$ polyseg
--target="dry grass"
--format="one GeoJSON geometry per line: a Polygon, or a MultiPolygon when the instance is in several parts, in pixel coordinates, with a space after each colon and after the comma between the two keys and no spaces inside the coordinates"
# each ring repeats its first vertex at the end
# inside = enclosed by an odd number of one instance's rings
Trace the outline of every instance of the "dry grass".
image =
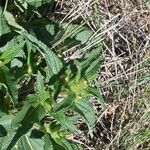
{"type": "MultiPolygon", "coordinates": [[[[95,124],[94,138],[88,137],[87,132],[83,132],[79,139],[77,136],[75,142],[81,143],[85,145],[85,149],[104,150],[140,150],[149,149],[150,135],[150,128],[149,124],[150,120],[150,101],[149,103],[150,95],[150,2],[145,3],[144,1],[140,0],[84,0],[80,1],[76,0],[66,1],[61,0],[57,3],[61,5],[62,10],[54,13],[65,16],[61,21],[63,22],[67,21],[69,23],[75,21],[78,17],[82,18],[81,24],[85,23],[96,33],[90,38],[97,39],[93,42],[102,44],[102,54],[104,59],[104,63],[99,73],[95,84],[103,94],[104,99],[107,103],[107,109],[103,109],[91,98],[92,103],[94,104],[97,115],[97,120],[95,124]]],[[[84,51],[91,46],[89,45],[83,49],[84,51]]],[[[76,53],[71,55],[75,55],[76,53]]]]}

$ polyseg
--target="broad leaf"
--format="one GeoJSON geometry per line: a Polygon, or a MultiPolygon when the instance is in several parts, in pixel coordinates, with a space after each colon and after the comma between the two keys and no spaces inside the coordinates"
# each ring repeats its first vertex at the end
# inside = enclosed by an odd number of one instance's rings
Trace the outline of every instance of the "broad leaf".
{"type": "Polygon", "coordinates": [[[30,135],[28,134],[25,135],[20,138],[22,139],[20,139],[12,150],[44,150],[44,143],[45,143],[43,139],[36,139],[30,138],[30,135]]]}
{"type": "Polygon", "coordinates": [[[82,25],[75,25],[71,24],[67,26],[66,33],[65,32],[66,36],[68,34],[70,38],[74,38],[76,40],[81,42],[81,44],[83,44],[88,41],[88,40],[91,36],[93,33],[93,31],[87,27],[86,27],[82,25]]]}
{"type": "Polygon", "coordinates": [[[23,52],[23,47],[25,43],[25,41],[24,41],[22,36],[19,36],[15,37],[4,46],[0,48],[2,52],[2,55],[0,57],[0,61],[1,61],[5,64],[9,63],[12,59],[16,57],[22,50],[23,52]]]}
{"type": "Polygon", "coordinates": [[[98,70],[100,67],[101,62],[102,62],[100,58],[98,58],[93,62],[92,63],[87,69],[85,72],[85,78],[89,81],[91,81],[95,79],[96,78],[96,74],[98,70]]]}
{"type": "Polygon", "coordinates": [[[9,25],[9,26],[13,27],[13,28],[17,33],[21,34],[26,31],[25,30],[25,29],[17,23],[13,15],[10,13],[6,11],[4,14],[7,22],[9,25]]]}
{"type": "Polygon", "coordinates": [[[97,99],[102,106],[105,107],[106,107],[105,101],[104,100],[102,96],[98,90],[96,88],[92,87],[89,87],[86,89],[88,93],[94,95],[96,98],[97,96],[97,99]]]}
{"type": "Polygon", "coordinates": [[[0,36],[1,36],[10,32],[10,29],[8,25],[7,24],[7,20],[6,22],[5,15],[3,13],[1,6],[0,8],[0,36]]]}
{"type": "Polygon", "coordinates": [[[94,125],[95,119],[95,114],[93,108],[93,107],[90,102],[86,99],[82,99],[82,100],[76,102],[76,104],[75,111],[85,118],[86,121],[88,126],[90,135],[93,136],[92,132],[93,132],[94,125]]]}
{"type": "Polygon", "coordinates": [[[45,140],[44,150],[65,150],[65,149],[54,141],[54,139],[52,139],[52,137],[47,133],[44,138],[45,140]]]}
{"type": "Polygon", "coordinates": [[[29,34],[24,33],[26,34],[24,34],[25,38],[26,38],[39,50],[45,59],[46,63],[47,61],[47,67],[48,65],[49,72],[51,75],[56,74],[60,71],[62,67],[62,63],[61,61],[55,53],[42,42],[38,40],[37,39],[37,38],[29,34]]]}
{"type": "Polygon", "coordinates": [[[17,129],[13,138],[9,144],[7,148],[7,150],[11,149],[16,145],[17,141],[31,129],[34,123],[39,123],[40,120],[43,116],[45,112],[44,113],[44,109],[43,108],[41,112],[41,105],[38,105],[36,108],[32,106],[30,107],[25,115],[25,116],[21,122],[19,128],[17,129]],[[40,109],[40,114],[39,112],[40,109]]]}
{"type": "Polygon", "coordinates": [[[66,115],[61,111],[60,111],[56,113],[53,113],[51,114],[61,125],[66,127],[67,128],[71,131],[76,133],[79,132],[79,131],[73,123],[73,122],[70,121],[67,117],[68,116],[64,116],[66,115]]]}
{"type": "Polygon", "coordinates": [[[65,98],[57,104],[54,108],[54,112],[59,112],[57,111],[64,110],[62,111],[66,110],[65,111],[70,108],[73,104],[74,101],[76,97],[75,94],[70,92],[66,98],[65,98]]]}
{"type": "Polygon", "coordinates": [[[82,69],[81,73],[82,71],[82,77],[86,78],[89,82],[90,82],[96,78],[96,74],[102,63],[102,58],[100,56],[100,50],[101,50],[99,46],[98,48],[94,49],[90,52],[86,54],[85,55],[83,59],[85,60],[82,60],[81,58],[80,63],[82,69]]]}
{"type": "Polygon", "coordinates": [[[49,94],[48,93],[45,89],[44,82],[43,83],[43,78],[40,72],[38,72],[37,79],[37,84],[38,96],[41,104],[45,104],[43,103],[49,98],[49,94]]]}
{"type": "MultiPolygon", "coordinates": [[[[32,111],[35,111],[36,108],[38,108],[40,103],[39,102],[39,98],[37,94],[31,94],[33,95],[29,95],[26,100],[26,102],[23,107],[22,110],[17,113],[15,118],[13,119],[12,123],[12,127],[19,127],[19,126],[23,120],[27,120],[29,117],[29,121],[32,116],[32,111]]],[[[34,122],[38,116],[38,115],[35,116],[37,117],[30,121],[34,122]]]]}
{"type": "Polygon", "coordinates": [[[18,98],[18,92],[17,83],[14,78],[14,77],[11,73],[9,69],[5,66],[0,66],[0,83],[2,83],[7,86],[9,94],[12,98],[14,103],[16,103],[18,98]]]}
{"type": "Polygon", "coordinates": [[[11,115],[5,115],[1,117],[0,120],[0,125],[4,127],[7,133],[7,136],[1,137],[0,138],[0,149],[2,150],[6,150],[6,149],[8,145],[11,141],[15,133],[12,127],[11,126],[12,119],[15,117],[11,115]]]}
{"type": "Polygon", "coordinates": [[[59,142],[59,144],[67,150],[76,150],[74,149],[75,145],[76,144],[72,145],[71,146],[71,142],[70,142],[64,138],[61,138],[59,142]]]}

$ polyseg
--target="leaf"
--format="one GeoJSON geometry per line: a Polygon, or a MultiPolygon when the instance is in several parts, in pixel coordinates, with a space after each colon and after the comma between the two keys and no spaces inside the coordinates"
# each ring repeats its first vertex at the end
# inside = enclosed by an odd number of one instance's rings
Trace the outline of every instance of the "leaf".
{"type": "Polygon", "coordinates": [[[49,93],[45,90],[44,81],[43,83],[43,78],[40,72],[38,72],[37,79],[37,86],[38,94],[40,101],[41,104],[45,104],[44,103],[49,97],[49,93]]]}
{"type": "Polygon", "coordinates": [[[71,145],[73,150],[83,150],[83,149],[80,144],[78,144],[74,142],[70,142],[71,145]]]}
{"type": "Polygon", "coordinates": [[[48,134],[46,134],[44,138],[45,142],[44,146],[44,150],[54,150],[52,142],[50,139],[50,135],[48,134]]]}
{"type": "Polygon", "coordinates": [[[79,61],[81,66],[82,66],[82,72],[81,70],[82,74],[82,77],[86,78],[88,81],[93,81],[91,80],[95,79],[96,75],[96,73],[100,67],[100,66],[102,63],[103,62],[101,57],[100,56],[100,50],[101,50],[99,46],[98,48],[94,49],[91,51],[86,53],[83,59],[85,60],[80,59],[82,60],[79,61]]]}
{"type": "Polygon", "coordinates": [[[56,35],[60,29],[59,26],[59,24],[55,22],[50,22],[44,19],[38,19],[38,21],[32,22],[28,24],[24,24],[25,28],[29,31],[31,35],[36,36],[36,38],[45,44],[49,46],[50,46],[50,45],[53,41],[56,36],[56,35]]]}
{"type": "Polygon", "coordinates": [[[12,127],[15,128],[20,126],[21,124],[21,123],[25,117],[28,111],[31,106],[27,105],[24,105],[23,109],[17,113],[15,118],[13,119],[12,123],[12,127]]]}
{"type": "Polygon", "coordinates": [[[102,96],[98,90],[96,88],[92,87],[89,87],[85,90],[87,90],[87,92],[95,96],[96,98],[97,96],[97,99],[101,105],[105,108],[106,106],[106,104],[102,96]]]}
{"type": "Polygon", "coordinates": [[[0,83],[2,83],[6,85],[8,89],[9,94],[12,98],[14,103],[16,103],[18,98],[18,94],[17,83],[14,78],[14,77],[11,73],[9,69],[5,66],[0,66],[0,83]]]}
{"type": "Polygon", "coordinates": [[[12,139],[15,133],[14,132],[12,127],[11,126],[11,122],[14,117],[15,116],[9,115],[5,115],[0,118],[0,123],[4,128],[5,126],[6,133],[7,131],[7,136],[1,137],[0,138],[0,149],[2,150],[6,150],[6,149],[8,145],[12,139]]]}
{"type": "Polygon", "coordinates": [[[0,8],[0,36],[1,36],[10,32],[10,29],[8,25],[7,24],[7,20],[6,22],[5,15],[3,13],[1,6],[0,8]]]}
{"type": "Polygon", "coordinates": [[[42,105],[39,104],[38,97],[36,94],[32,94],[27,97],[27,101],[26,103],[20,112],[18,112],[16,116],[13,120],[11,124],[14,129],[17,129],[14,136],[13,137],[12,141],[11,141],[7,147],[7,150],[8,150],[12,148],[13,148],[17,141],[31,129],[34,123],[39,123],[40,119],[41,120],[45,113],[45,111],[42,105]]]}
{"type": "Polygon", "coordinates": [[[76,65],[77,71],[76,77],[76,81],[78,81],[82,78],[83,78],[90,82],[96,78],[97,72],[100,67],[101,63],[102,65],[102,60],[100,56],[100,50],[102,50],[98,47],[99,48],[94,49],[91,51],[86,53],[83,58],[74,60],[74,64],[76,65]]]}
{"type": "Polygon", "coordinates": [[[76,150],[74,148],[69,141],[64,138],[61,138],[60,141],[60,145],[63,147],[67,150],[76,150]]]}
{"type": "MultiPolygon", "coordinates": [[[[36,107],[31,106],[26,113],[25,116],[21,122],[20,125],[16,131],[14,136],[13,137],[13,138],[9,144],[7,148],[7,150],[11,150],[16,144],[18,140],[28,132],[32,127],[34,123],[39,123],[40,119],[42,118],[44,113],[45,113],[44,108],[41,113],[41,105],[39,105],[36,107]],[[40,113],[38,112],[40,109],[40,113]]],[[[21,115],[20,116],[21,118],[21,115]]]]}
{"type": "Polygon", "coordinates": [[[51,115],[63,126],[64,126],[71,131],[77,133],[79,133],[79,131],[73,123],[73,122],[70,121],[67,117],[68,116],[64,116],[66,115],[61,111],[60,111],[56,113],[52,113],[51,115]]]}
{"type": "Polygon", "coordinates": [[[22,50],[23,52],[23,47],[25,43],[25,42],[22,37],[23,36],[16,36],[18,37],[14,37],[11,41],[7,42],[7,44],[1,48],[2,50],[2,55],[0,56],[0,60],[5,64],[9,63],[12,59],[16,57],[22,50]]]}
{"type": "Polygon", "coordinates": [[[47,3],[49,3],[49,5],[52,0],[26,0],[27,3],[32,6],[37,8],[38,7],[39,7],[47,3]]]}
{"type": "Polygon", "coordinates": [[[86,99],[82,99],[82,100],[76,102],[76,106],[75,104],[76,107],[74,108],[77,113],[78,113],[85,118],[86,121],[88,126],[90,135],[93,136],[92,132],[93,132],[94,125],[95,119],[95,114],[93,108],[93,107],[90,102],[86,99]]]}
{"type": "Polygon", "coordinates": [[[98,58],[93,62],[92,62],[85,72],[85,75],[84,75],[87,80],[90,81],[94,79],[95,79],[96,73],[100,67],[101,62],[102,62],[100,58],[98,58]]]}
{"type": "Polygon", "coordinates": [[[37,39],[37,38],[29,34],[27,34],[25,33],[24,35],[26,39],[30,41],[37,49],[42,54],[45,59],[46,62],[51,75],[55,74],[59,74],[57,73],[61,70],[62,66],[62,62],[61,61],[55,53],[42,42],[38,40],[37,39]]]}
{"type": "Polygon", "coordinates": [[[92,36],[93,32],[93,31],[89,29],[84,27],[83,30],[76,35],[76,40],[81,41],[82,45],[83,44],[88,41],[88,39],[92,36]]]}
{"type": "Polygon", "coordinates": [[[74,93],[70,92],[66,98],[65,98],[55,106],[53,111],[56,112],[61,111],[59,110],[63,110],[63,111],[68,109],[72,106],[76,96],[74,93]]]}
{"type": "Polygon", "coordinates": [[[44,150],[65,150],[65,149],[54,141],[54,139],[52,139],[52,137],[47,133],[44,138],[45,141],[44,150]]]}
{"type": "MultiPolygon", "coordinates": [[[[32,120],[30,120],[32,116],[32,111],[35,111],[37,108],[37,111],[39,107],[40,109],[39,105],[40,107],[39,103],[40,104],[38,99],[39,99],[38,95],[36,94],[31,94],[30,96],[29,94],[26,100],[26,102],[23,107],[22,110],[17,113],[15,118],[13,119],[12,123],[12,127],[19,127],[19,126],[24,119],[26,121],[28,119],[33,122],[38,118],[38,114],[35,116],[37,117],[32,120]],[[30,111],[28,110],[31,109],[30,111]]],[[[42,115],[41,113],[40,115],[42,115]]]]}
{"type": "Polygon", "coordinates": [[[76,40],[81,42],[81,44],[83,44],[88,41],[88,40],[91,36],[93,33],[93,31],[87,27],[82,25],[76,25],[78,24],[73,25],[75,24],[71,24],[67,26],[67,29],[65,34],[67,35],[68,34],[70,38],[74,38],[76,40]]]}
{"type": "Polygon", "coordinates": [[[12,150],[44,150],[43,147],[44,147],[44,143],[45,143],[43,139],[36,139],[30,138],[30,135],[28,134],[25,135],[20,138],[22,139],[20,139],[12,150]]]}
{"type": "Polygon", "coordinates": [[[13,28],[17,33],[22,34],[24,32],[26,32],[26,30],[21,26],[17,23],[13,15],[10,13],[6,11],[4,14],[5,16],[5,18],[8,24],[12,27],[13,27],[13,28]]]}
{"type": "MultiPolygon", "coordinates": [[[[49,138],[49,141],[50,139],[53,146],[54,150],[59,146],[60,147],[60,146],[64,148],[62,148],[61,149],[65,148],[64,149],[66,150],[76,150],[73,148],[76,148],[77,150],[77,146],[79,149],[79,145],[75,144],[74,144],[70,141],[66,139],[65,140],[65,136],[61,135],[60,130],[59,132],[59,128],[58,126],[58,130],[55,123],[54,124],[52,123],[53,125],[52,126],[46,125],[46,129],[47,131],[50,135],[50,136],[46,138],[49,138]],[[58,146],[56,145],[58,144],[58,146]]],[[[68,134],[69,133],[65,134],[68,135],[68,134]]],[[[62,135],[63,133],[64,133],[63,131],[62,135]]]]}
{"type": "Polygon", "coordinates": [[[95,60],[100,58],[100,54],[101,48],[99,45],[98,47],[94,49],[89,52],[88,52],[84,55],[83,60],[82,58],[80,62],[82,66],[84,68],[88,66],[94,61],[95,61],[95,60]]]}

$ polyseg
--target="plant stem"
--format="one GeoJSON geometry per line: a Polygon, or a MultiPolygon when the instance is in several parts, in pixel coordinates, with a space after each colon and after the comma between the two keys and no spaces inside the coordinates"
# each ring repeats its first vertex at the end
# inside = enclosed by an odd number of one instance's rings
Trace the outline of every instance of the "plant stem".
{"type": "Polygon", "coordinates": [[[8,0],[6,0],[4,10],[3,14],[4,13],[5,13],[7,8],[8,2],[8,0]]]}

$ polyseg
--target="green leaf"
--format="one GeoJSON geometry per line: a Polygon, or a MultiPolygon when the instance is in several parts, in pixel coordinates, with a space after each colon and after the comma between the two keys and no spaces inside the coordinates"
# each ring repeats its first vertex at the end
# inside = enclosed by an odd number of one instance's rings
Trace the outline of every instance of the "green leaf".
{"type": "Polygon", "coordinates": [[[1,47],[2,51],[2,55],[0,56],[0,60],[5,64],[9,63],[12,59],[16,57],[22,50],[23,52],[23,47],[25,43],[25,42],[22,37],[23,36],[16,36],[18,37],[14,37],[11,41],[7,42],[7,44],[5,46],[1,47]]]}
{"type": "Polygon", "coordinates": [[[52,0],[26,0],[27,3],[32,6],[37,8],[38,7],[39,7],[47,3],[49,3],[49,5],[52,0]]]}
{"type": "Polygon", "coordinates": [[[74,64],[76,65],[77,71],[76,77],[76,81],[78,81],[82,78],[83,78],[90,82],[96,78],[97,72],[100,67],[100,66],[102,63],[102,58],[100,56],[100,49],[101,51],[100,47],[97,48],[91,51],[86,53],[83,58],[74,60],[74,64]]]}
{"type": "Polygon", "coordinates": [[[31,35],[36,36],[37,39],[41,41],[45,44],[49,46],[54,40],[54,39],[56,36],[59,30],[60,30],[59,25],[57,22],[51,22],[44,19],[38,19],[37,21],[29,23],[30,24],[24,24],[25,28],[28,30],[31,35]]]}
{"type": "Polygon", "coordinates": [[[52,142],[50,139],[50,135],[48,134],[46,134],[44,138],[45,142],[44,146],[44,150],[54,150],[52,142]]]}
{"type": "Polygon", "coordinates": [[[0,138],[0,149],[2,150],[6,150],[6,149],[8,145],[12,139],[15,133],[12,127],[11,126],[12,119],[15,117],[11,115],[5,115],[0,118],[0,123],[4,128],[5,126],[6,133],[7,131],[7,136],[1,137],[0,138]]]}
{"type": "Polygon", "coordinates": [[[51,115],[63,126],[64,126],[71,131],[77,133],[79,133],[79,131],[73,123],[73,122],[70,121],[67,117],[68,116],[64,116],[66,115],[61,111],[60,111],[56,113],[52,113],[51,115]]]}
{"type": "Polygon", "coordinates": [[[21,34],[26,31],[24,28],[17,23],[13,15],[10,13],[6,11],[5,14],[4,12],[5,18],[6,20],[9,25],[9,26],[13,27],[14,31],[18,32],[17,33],[21,34]]]}
{"type": "Polygon", "coordinates": [[[101,57],[100,56],[100,50],[101,50],[99,46],[98,48],[94,49],[91,51],[86,53],[83,59],[79,60],[80,63],[79,63],[82,69],[81,74],[82,72],[82,77],[88,79],[86,80],[91,81],[95,79],[96,75],[97,72],[100,67],[100,66],[102,63],[103,62],[101,57]]]}
{"type": "Polygon", "coordinates": [[[1,141],[5,144],[2,145],[2,150],[9,150],[13,148],[21,137],[25,135],[32,127],[34,123],[39,123],[40,119],[42,118],[45,113],[45,112],[44,108],[40,105],[38,104],[37,97],[38,99],[37,95],[30,95],[29,97],[28,95],[27,101],[22,110],[16,114],[16,116],[11,119],[9,116],[9,124],[12,124],[7,127],[5,124],[4,119],[3,122],[1,118],[0,117],[1,124],[5,126],[8,132],[8,136],[6,142],[5,140],[5,143],[3,139],[0,139],[0,143],[1,141]]]}
{"type": "Polygon", "coordinates": [[[43,147],[44,147],[44,143],[45,143],[43,139],[36,139],[30,138],[30,135],[28,134],[25,135],[20,138],[22,139],[20,139],[12,150],[44,150],[43,147]]]}
{"type": "MultiPolygon", "coordinates": [[[[51,126],[46,125],[46,129],[47,131],[50,135],[51,136],[46,138],[49,138],[49,141],[50,139],[54,149],[55,150],[55,148],[59,146],[57,146],[57,144],[60,145],[59,147],[61,146],[64,147],[60,149],[64,149],[63,148],[66,150],[77,150],[77,148],[79,148],[79,145],[76,144],[71,142],[72,141],[67,141],[69,140],[65,139],[63,135],[62,136],[59,130],[59,126],[57,130],[57,128],[55,122],[54,124],[52,123],[53,125],[52,126],[50,125],[51,126]]],[[[68,136],[68,133],[67,134],[68,136]]],[[[80,149],[81,150],[82,148],[80,149]]]]}
{"type": "Polygon", "coordinates": [[[59,144],[67,150],[76,150],[74,148],[69,141],[64,138],[61,138],[59,144]]]}
{"type": "Polygon", "coordinates": [[[82,44],[88,41],[88,39],[92,36],[93,32],[93,31],[89,29],[84,27],[83,30],[76,35],[76,40],[81,41],[82,44]]]}
{"type": "Polygon", "coordinates": [[[12,127],[14,127],[14,128],[19,126],[24,119],[25,122],[28,118],[31,122],[33,122],[37,119],[38,121],[38,118],[42,118],[38,116],[43,115],[43,114],[42,112],[41,114],[37,112],[40,111],[42,108],[39,102],[39,98],[37,94],[31,94],[30,96],[29,94],[26,100],[26,102],[23,107],[22,110],[17,113],[15,118],[13,119],[12,123],[12,127]],[[33,113],[32,114],[32,110],[33,112],[37,111],[36,113],[37,113],[35,118],[33,119],[31,119],[33,113]]]}
{"type": "Polygon", "coordinates": [[[95,96],[96,98],[97,96],[97,99],[101,105],[105,108],[106,106],[106,104],[102,96],[98,90],[96,88],[92,87],[88,87],[86,90],[87,92],[95,96]]]}
{"type": "Polygon", "coordinates": [[[15,118],[13,119],[12,124],[13,129],[14,128],[19,127],[21,123],[25,117],[28,111],[31,106],[27,105],[24,105],[23,109],[17,113],[15,118]]]}
{"type": "Polygon", "coordinates": [[[12,98],[14,103],[16,103],[18,98],[18,94],[17,83],[14,78],[14,77],[6,66],[0,66],[0,83],[2,83],[6,85],[8,89],[9,94],[12,98]]]}
{"type": "Polygon", "coordinates": [[[74,100],[75,100],[76,96],[74,93],[70,92],[66,98],[65,98],[55,106],[53,111],[56,112],[61,111],[59,110],[64,110],[62,111],[66,110],[65,111],[70,108],[73,104],[74,100]]]}
{"type": "Polygon", "coordinates": [[[74,108],[77,113],[78,113],[85,118],[86,121],[88,126],[90,135],[93,136],[92,132],[93,132],[94,125],[95,119],[95,114],[93,108],[93,107],[90,102],[86,99],[82,99],[82,100],[76,102],[76,107],[74,108]]]}
{"type": "Polygon", "coordinates": [[[88,40],[91,36],[93,33],[93,31],[87,27],[82,25],[79,25],[75,24],[77,25],[71,24],[67,26],[67,29],[65,34],[67,35],[68,34],[70,38],[74,38],[76,40],[81,42],[81,44],[83,44],[88,41],[88,40]]]}
{"type": "Polygon", "coordinates": [[[45,141],[44,150],[65,150],[65,149],[54,141],[54,139],[52,139],[52,137],[48,134],[46,134],[44,138],[45,141]]]}
{"type": "Polygon", "coordinates": [[[93,80],[94,78],[95,80],[96,74],[96,73],[100,67],[101,62],[102,62],[100,58],[98,58],[93,62],[92,62],[90,66],[89,66],[85,72],[85,78],[89,81],[93,80]]]}
{"type": "Polygon", "coordinates": [[[3,13],[1,6],[0,8],[0,36],[1,36],[10,32],[10,29],[8,25],[7,24],[7,20],[6,22],[5,15],[3,13]]]}
{"type": "Polygon", "coordinates": [[[27,34],[25,33],[24,35],[28,41],[29,40],[32,43],[43,56],[44,57],[48,67],[49,71],[49,72],[51,75],[52,76],[54,74],[59,74],[57,73],[61,70],[62,66],[62,62],[61,61],[55,53],[48,47],[42,42],[38,40],[37,39],[37,38],[29,34],[27,34]]]}
{"type": "Polygon", "coordinates": [[[13,138],[9,144],[7,148],[7,150],[9,150],[13,148],[21,137],[27,133],[32,127],[34,123],[39,123],[40,120],[43,116],[44,109],[42,113],[41,114],[41,110],[39,114],[38,112],[41,107],[41,105],[38,105],[36,108],[32,106],[30,107],[25,115],[25,116],[21,122],[19,127],[16,131],[14,136],[13,137],[13,138]]]}
{"type": "Polygon", "coordinates": [[[40,101],[41,104],[45,104],[44,103],[49,97],[49,93],[45,90],[44,81],[43,83],[43,78],[40,72],[38,72],[37,79],[37,86],[38,94],[40,101]]]}

